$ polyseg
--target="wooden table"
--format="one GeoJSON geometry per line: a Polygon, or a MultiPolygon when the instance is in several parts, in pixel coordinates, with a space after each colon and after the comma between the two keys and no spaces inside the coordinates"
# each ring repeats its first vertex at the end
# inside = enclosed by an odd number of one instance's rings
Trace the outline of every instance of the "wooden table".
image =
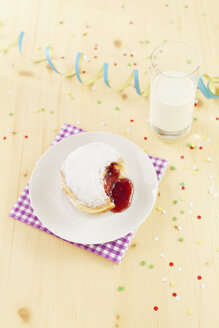
{"type": "Polygon", "coordinates": [[[76,53],[81,50],[90,61],[82,61],[83,79],[87,80],[95,74],[104,61],[109,63],[109,80],[115,88],[124,82],[135,67],[139,68],[142,91],[149,81],[150,52],[155,46],[164,40],[185,40],[198,48],[202,57],[201,71],[213,76],[219,74],[218,18],[219,5],[216,0],[185,1],[181,0],[91,1],[50,0],[41,1],[7,0],[0,3],[0,20],[4,24],[0,32],[0,44],[3,49],[17,38],[21,30],[25,31],[22,56],[16,47],[0,55],[0,89],[1,99],[0,144],[1,163],[0,274],[0,327],[9,328],[25,327],[48,328],[64,327],[91,328],[141,328],[148,327],[175,328],[218,327],[219,323],[219,204],[215,194],[219,192],[218,156],[219,136],[218,105],[217,100],[207,100],[198,92],[199,105],[194,109],[195,120],[190,135],[174,144],[164,143],[154,136],[146,120],[149,116],[148,99],[138,96],[132,86],[120,93],[107,88],[102,79],[98,80],[93,89],[79,83],[76,78],[67,78],[52,71],[46,62],[34,63],[32,59],[44,56],[45,46],[52,43],[56,67],[63,72],[68,72],[74,65],[76,53]],[[77,125],[80,120],[80,127],[90,131],[108,131],[125,136],[136,143],[150,154],[168,159],[175,170],[168,169],[160,186],[160,194],[151,215],[139,229],[122,263],[118,265],[8,217],[8,213],[29,179],[36,160],[46,151],[62,124],[66,122],[77,125]],[[202,145],[202,149],[190,149],[186,143],[202,145]],[[158,211],[159,206],[168,212],[164,215],[158,211]],[[178,189],[181,182],[185,183],[185,190],[178,189]],[[125,286],[123,291],[117,291],[118,286],[125,286]],[[173,200],[180,200],[178,205],[173,204],[173,200]],[[140,265],[140,261],[147,261],[145,266],[140,265]],[[214,187],[213,194],[209,193],[210,187],[214,187]],[[173,262],[174,266],[170,267],[168,262],[173,262]],[[148,268],[150,264],[154,265],[153,269],[148,268]],[[156,305],[159,311],[153,311],[156,305]]]}

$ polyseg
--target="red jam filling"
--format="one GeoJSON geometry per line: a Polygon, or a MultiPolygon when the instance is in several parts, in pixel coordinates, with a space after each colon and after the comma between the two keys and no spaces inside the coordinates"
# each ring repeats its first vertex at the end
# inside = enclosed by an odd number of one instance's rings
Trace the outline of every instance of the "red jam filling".
{"type": "Polygon", "coordinates": [[[117,212],[121,212],[125,210],[130,206],[132,198],[133,192],[133,185],[130,179],[126,178],[120,178],[119,180],[120,171],[116,164],[117,163],[113,163],[107,168],[106,172],[104,186],[106,194],[110,197],[111,202],[115,203],[115,207],[110,211],[117,212]]]}

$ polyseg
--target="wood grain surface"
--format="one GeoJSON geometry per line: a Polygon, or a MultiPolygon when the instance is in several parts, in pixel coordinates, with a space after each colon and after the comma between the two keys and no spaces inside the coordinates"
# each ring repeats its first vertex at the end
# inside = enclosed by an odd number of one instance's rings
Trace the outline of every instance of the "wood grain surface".
{"type": "Polygon", "coordinates": [[[23,327],[44,328],[74,327],[79,328],[191,328],[215,328],[219,326],[219,204],[215,194],[219,192],[219,119],[218,100],[207,100],[198,92],[199,105],[193,109],[196,120],[189,136],[173,144],[162,142],[153,134],[146,120],[149,116],[148,99],[138,96],[132,86],[120,93],[106,87],[103,80],[98,80],[93,89],[78,82],[76,78],[67,78],[52,71],[46,62],[34,63],[33,59],[43,57],[46,45],[52,44],[56,67],[63,72],[69,72],[74,66],[76,53],[81,50],[90,61],[82,61],[83,80],[91,79],[104,62],[109,62],[109,81],[115,89],[123,83],[134,68],[139,68],[141,88],[145,89],[149,80],[150,66],[149,57],[153,48],[163,41],[180,40],[191,43],[200,51],[202,58],[201,73],[205,72],[212,76],[219,75],[219,25],[218,20],[219,4],[218,0],[119,0],[115,1],[99,0],[49,0],[45,1],[9,0],[0,2],[0,21],[4,24],[0,31],[0,48],[5,48],[16,39],[21,30],[25,32],[22,56],[14,46],[8,53],[0,52],[0,91],[1,99],[0,122],[0,152],[1,156],[0,199],[0,328],[19,328],[23,327]],[[175,170],[168,169],[160,186],[160,194],[151,215],[139,229],[122,263],[117,265],[8,217],[9,211],[29,179],[36,160],[47,150],[58,130],[64,122],[77,125],[80,120],[80,128],[91,131],[107,131],[123,135],[136,143],[150,154],[168,159],[175,170]],[[202,149],[190,149],[186,143],[202,146],[202,149]],[[178,189],[181,182],[185,183],[185,190],[178,189]],[[159,213],[158,207],[166,210],[166,214],[159,213]],[[123,291],[116,290],[120,286],[126,287],[123,291]],[[173,204],[173,200],[180,200],[178,205],[173,204]],[[145,266],[140,265],[140,261],[147,261],[145,266]],[[169,262],[174,264],[171,268],[169,262]]]}

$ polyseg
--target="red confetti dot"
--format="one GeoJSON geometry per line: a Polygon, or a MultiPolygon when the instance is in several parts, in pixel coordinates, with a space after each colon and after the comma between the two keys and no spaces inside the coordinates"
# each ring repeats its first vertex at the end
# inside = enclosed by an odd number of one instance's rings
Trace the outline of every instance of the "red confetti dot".
{"type": "Polygon", "coordinates": [[[169,266],[173,267],[172,266],[175,264],[173,262],[169,262],[169,266]]]}
{"type": "Polygon", "coordinates": [[[219,117],[216,117],[216,120],[219,120],[219,117]]]}
{"type": "Polygon", "coordinates": [[[62,56],[61,59],[64,59],[64,56],[62,56]]]}
{"type": "Polygon", "coordinates": [[[190,149],[194,149],[191,145],[190,148],[190,149]]]}
{"type": "Polygon", "coordinates": [[[199,280],[203,279],[202,278],[202,276],[198,275],[197,278],[199,280]]]}
{"type": "Polygon", "coordinates": [[[99,57],[98,56],[94,56],[95,59],[99,57]]]}
{"type": "Polygon", "coordinates": [[[182,190],[185,190],[185,186],[182,186],[182,190]]]}
{"type": "Polygon", "coordinates": [[[185,8],[188,8],[188,5],[185,5],[185,8]]]}
{"type": "Polygon", "coordinates": [[[165,3],[165,7],[168,7],[170,5],[166,4],[165,3]]]}
{"type": "Polygon", "coordinates": [[[62,24],[65,22],[61,21],[58,23],[62,24]]]}
{"type": "Polygon", "coordinates": [[[137,64],[138,63],[134,63],[132,64],[136,66],[137,64]]]}
{"type": "Polygon", "coordinates": [[[177,293],[173,292],[175,293],[172,293],[172,296],[175,297],[177,296],[177,293]]]}
{"type": "Polygon", "coordinates": [[[114,63],[114,66],[117,66],[117,63],[114,63]]]}
{"type": "Polygon", "coordinates": [[[87,25],[84,27],[89,28],[89,25],[87,25]]]}
{"type": "Polygon", "coordinates": [[[94,50],[97,50],[97,47],[94,47],[94,50]]]}
{"type": "Polygon", "coordinates": [[[4,137],[3,136],[3,140],[6,140],[8,138],[4,137]]]}
{"type": "Polygon", "coordinates": [[[130,21],[129,24],[133,24],[133,21],[130,21]]]}
{"type": "Polygon", "coordinates": [[[135,55],[131,54],[130,53],[130,57],[133,57],[135,55]]]}
{"type": "Polygon", "coordinates": [[[26,140],[28,137],[26,134],[25,136],[26,140]]]}
{"type": "Polygon", "coordinates": [[[81,72],[84,74],[87,72],[84,70],[81,72]]]}
{"type": "Polygon", "coordinates": [[[86,36],[88,34],[86,32],[82,34],[82,36],[86,36]]]}
{"type": "Polygon", "coordinates": [[[184,159],[184,156],[182,155],[179,157],[182,159],[184,159]]]}
{"type": "Polygon", "coordinates": [[[147,140],[149,138],[145,137],[144,136],[144,140],[147,140]]]}
{"type": "Polygon", "coordinates": [[[128,54],[124,53],[123,56],[126,56],[128,54]]]}
{"type": "Polygon", "coordinates": [[[199,149],[203,149],[202,145],[201,147],[200,145],[199,149]]]}
{"type": "Polygon", "coordinates": [[[198,214],[197,219],[201,219],[201,216],[199,215],[198,214]]]}
{"type": "Polygon", "coordinates": [[[130,119],[130,122],[134,122],[134,120],[132,119],[130,119]]]}
{"type": "Polygon", "coordinates": [[[196,103],[194,103],[195,108],[198,104],[196,103]]]}
{"type": "Polygon", "coordinates": [[[158,309],[158,307],[156,306],[154,306],[154,311],[157,311],[158,309]]]}

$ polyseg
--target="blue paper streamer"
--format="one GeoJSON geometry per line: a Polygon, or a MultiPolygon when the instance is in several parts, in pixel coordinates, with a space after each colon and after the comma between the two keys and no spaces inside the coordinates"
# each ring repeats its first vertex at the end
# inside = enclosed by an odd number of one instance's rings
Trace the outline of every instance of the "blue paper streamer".
{"type": "Polygon", "coordinates": [[[135,68],[133,72],[134,74],[134,80],[136,92],[140,95],[142,95],[140,89],[139,85],[139,81],[138,70],[136,69],[135,68]]]}
{"type": "Polygon", "coordinates": [[[104,81],[106,85],[110,88],[112,87],[109,85],[108,78],[108,68],[109,64],[108,63],[104,63],[103,71],[104,81]]]}
{"type": "Polygon", "coordinates": [[[47,46],[45,50],[46,50],[45,53],[45,55],[49,65],[56,73],[60,74],[60,73],[55,67],[52,62],[50,58],[50,53],[49,55],[51,47],[49,46],[47,46]]]}
{"type": "Polygon", "coordinates": [[[208,82],[206,87],[203,81],[203,76],[201,76],[198,81],[198,86],[203,95],[208,99],[214,98],[215,99],[219,99],[219,96],[214,95],[210,90],[209,87],[209,82],[208,82]]]}
{"type": "Polygon", "coordinates": [[[24,34],[23,30],[22,32],[21,30],[18,40],[18,44],[19,52],[22,53],[22,45],[24,34]]]}
{"type": "Polygon", "coordinates": [[[76,76],[80,83],[82,83],[82,81],[80,77],[80,62],[82,54],[80,51],[78,54],[77,52],[75,63],[75,70],[76,76]]]}

